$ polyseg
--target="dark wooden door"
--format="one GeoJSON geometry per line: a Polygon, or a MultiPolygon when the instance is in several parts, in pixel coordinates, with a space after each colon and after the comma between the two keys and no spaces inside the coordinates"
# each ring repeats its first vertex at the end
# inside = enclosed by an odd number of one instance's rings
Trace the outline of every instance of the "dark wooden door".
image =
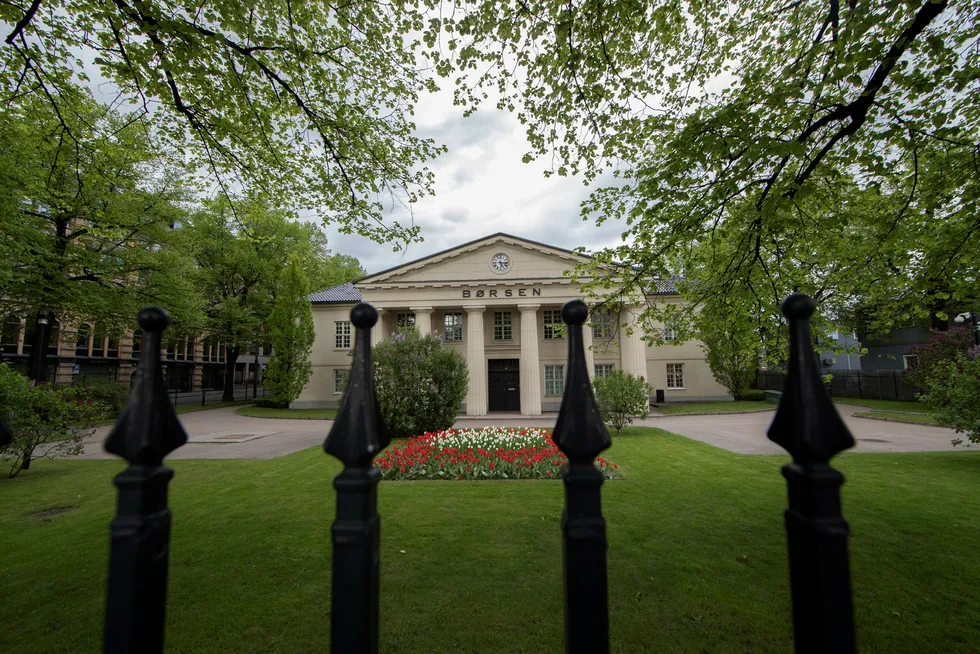
{"type": "Polygon", "coordinates": [[[519,360],[515,359],[500,359],[496,360],[490,359],[488,363],[488,410],[493,411],[520,411],[519,360]]]}

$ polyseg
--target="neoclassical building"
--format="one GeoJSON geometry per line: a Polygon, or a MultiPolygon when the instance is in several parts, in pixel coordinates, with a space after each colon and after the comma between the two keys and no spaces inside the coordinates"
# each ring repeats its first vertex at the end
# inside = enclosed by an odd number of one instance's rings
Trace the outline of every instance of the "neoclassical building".
{"type": "MultiPolygon", "coordinates": [[[[354,337],[349,315],[351,308],[361,300],[376,306],[381,316],[372,333],[373,344],[387,338],[400,326],[413,325],[423,332],[432,333],[465,356],[469,372],[469,389],[464,412],[475,417],[498,411],[535,415],[558,410],[564,388],[567,352],[560,313],[562,303],[580,296],[579,287],[564,273],[588,258],[574,252],[506,234],[498,233],[310,295],[316,334],[312,355],[313,375],[293,407],[302,408],[336,407],[339,403],[354,337]]],[[[680,298],[670,284],[660,284],[647,297],[612,314],[596,312],[584,334],[590,375],[605,375],[615,368],[646,378],[654,394],[662,390],[667,402],[729,398],[724,388],[715,381],[696,342],[648,347],[637,319],[644,302],[680,302],[680,298]]]]}

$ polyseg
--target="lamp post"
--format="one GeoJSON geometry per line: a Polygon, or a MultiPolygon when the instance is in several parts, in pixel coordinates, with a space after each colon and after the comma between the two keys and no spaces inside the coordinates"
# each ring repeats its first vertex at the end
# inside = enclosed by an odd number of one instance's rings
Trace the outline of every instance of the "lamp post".
{"type": "Polygon", "coordinates": [[[50,336],[51,323],[55,317],[50,309],[42,309],[37,312],[35,333],[28,368],[29,378],[37,384],[45,383],[46,379],[46,373],[47,346],[50,336]]]}
{"type": "Polygon", "coordinates": [[[959,314],[954,318],[954,322],[958,324],[963,324],[968,318],[971,322],[973,327],[973,332],[975,345],[980,346],[980,324],[978,324],[978,314],[972,311],[959,314]]]}

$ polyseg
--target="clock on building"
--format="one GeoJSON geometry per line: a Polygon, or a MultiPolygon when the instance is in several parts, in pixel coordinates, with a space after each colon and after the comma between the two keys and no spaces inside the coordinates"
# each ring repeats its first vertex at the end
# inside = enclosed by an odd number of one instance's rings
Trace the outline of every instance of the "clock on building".
{"type": "Polygon", "coordinates": [[[507,271],[510,266],[510,260],[508,255],[504,253],[496,253],[491,259],[491,267],[495,272],[502,273],[507,271]]]}

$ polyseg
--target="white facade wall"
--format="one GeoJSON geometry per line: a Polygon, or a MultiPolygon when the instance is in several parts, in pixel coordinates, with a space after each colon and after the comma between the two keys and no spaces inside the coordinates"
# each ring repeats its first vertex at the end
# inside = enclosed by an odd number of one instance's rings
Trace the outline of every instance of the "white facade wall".
{"type": "MultiPolygon", "coordinates": [[[[397,313],[415,310],[417,324],[428,321],[430,330],[442,335],[445,313],[462,313],[464,341],[445,343],[476,363],[471,365],[471,387],[465,408],[472,415],[482,415],[487,411],[488,361],[495,359],[520,360],[520,412],[528,416],[559,409],[561,394],[550,393],[544,367],[567,364],[567,340],[545,338],[545,311],[560,310],[563,303],[581,295],[565,275],[580,259],[578,255],[501,234],[451,251],[370,276],[356,283],[365,300],[381,311],[381,321],[372,332],[372,340],[389,337],[396,327],[397,313]],[[511,340],[494,339],[494,312],[510,312],[511,340]],[[510,265],[505,272],[494,271],[490,262],[497,254],[506,254],[510,265]],[[482,316],[482,349],[470,331],[471,321],[482,316]],[[521,324],[533,316],[534,324],[521,324]],[[476,358],[482,350],[482,360],[476,358]]],[[[593,366],[607,365],[645,376],[654,391],[663,388],[668,402],[729,398],[725,390],[713,378],[698,344],[690,341],[682,345],[648,346],[642,341],[643,327],[634,321],[636,310],[624,310],[614,321],[613,338],[593,338],[591,356],[593,366]],[[667,389],[667,364],[682,364],[684,388],[667,389]]],[[[341,394],[335,391],[335,374],[350,367],[349,348],[336,346],[336,321],[347,321],[353,303],[313,305],[316,338],[312,354],[313,376],[294,406],[298,408],[338,407],[341,394]]],[[[679,297],[650,296],[648,302],[679,301],[679,297]]]]}

